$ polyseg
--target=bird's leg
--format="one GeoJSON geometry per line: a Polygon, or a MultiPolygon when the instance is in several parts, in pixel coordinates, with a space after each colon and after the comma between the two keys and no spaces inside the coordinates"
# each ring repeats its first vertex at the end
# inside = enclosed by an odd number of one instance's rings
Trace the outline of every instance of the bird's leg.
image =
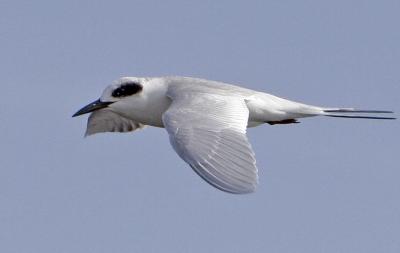
{"type": "Polygon", "coordinates": [[[268,121],[265,123],[271,124],[269,125],[282,124],[288,124],[297,123],[301,123],[295,119],[285,119],[287,120],[275,121],[268,121]]]}

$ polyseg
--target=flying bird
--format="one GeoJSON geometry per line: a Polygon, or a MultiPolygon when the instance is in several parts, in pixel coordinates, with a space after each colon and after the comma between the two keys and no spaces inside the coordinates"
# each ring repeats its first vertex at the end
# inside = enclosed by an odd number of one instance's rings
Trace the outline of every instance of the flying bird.
{"type": "Polygon", "coordinates": [[[333,108],[314,106],[292,101],[269,94],[220,82],[188,77],[122,77],[106,87],[100,98],[84,107],[75,113],[73,117],[91,112],[87,124],[86,136],[103,132],[129,132],[148,126],[165,128],[169,135],[170,142],[176,152],[197,174],[214,187],[226,192],[240,194],[253,192],[258,184],[258,172],[254,153],[246,135],[247,128],[267,124],[273,125],[298,123],[299,118],[318,116],[371,119],[396,119],[392,117],[384,117],[379,115],[394,112],[377,110],[358,110],[351,108],[333,108]]]}

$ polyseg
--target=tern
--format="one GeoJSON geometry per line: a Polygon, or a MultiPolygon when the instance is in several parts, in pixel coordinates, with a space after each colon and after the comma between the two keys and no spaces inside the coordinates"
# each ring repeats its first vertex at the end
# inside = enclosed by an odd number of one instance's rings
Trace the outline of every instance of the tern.
{"type": "Polygon", "coordinates": [[[169,135],[170,142],[177,154],[201,177],[211,185],[223,191],[236,194],[252,193],[258,184],[258,171],[254,153],[246,135],[247,128],[267,124],[273,125],[298,123],[299,118],[318,116],[371,119],[396,119],[392,117],[383,117],[376,114],[384,114],[393,113],[392,111],[372,110],[359,110],[351,108],[333,108],[314,106],[292,101],[269,94],[225,83],[189,77],[122,77],[106,87],[100,98],[84,107],[75,113],[73,117],[91,112],[87,124],[86,136],[103,132],[130,132],[149,126],[165,128],[169,135]]]}

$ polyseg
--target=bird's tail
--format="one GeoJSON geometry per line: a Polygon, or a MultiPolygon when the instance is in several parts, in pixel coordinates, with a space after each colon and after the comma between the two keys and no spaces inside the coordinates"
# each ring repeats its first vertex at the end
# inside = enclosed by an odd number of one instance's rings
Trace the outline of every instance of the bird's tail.
{"type": "Polygon", "coordinates": [[[323,115],[325,116],[332,117],[349,118],[370,119],[371,119],[393,120],[397,118],[394,117],[390,117],[374,115],[375,114],[392,114],[393,112],[394,111],[376,110],[361,110],[350,108],[325,108],[327,109],[323,109],[323,115]]]}

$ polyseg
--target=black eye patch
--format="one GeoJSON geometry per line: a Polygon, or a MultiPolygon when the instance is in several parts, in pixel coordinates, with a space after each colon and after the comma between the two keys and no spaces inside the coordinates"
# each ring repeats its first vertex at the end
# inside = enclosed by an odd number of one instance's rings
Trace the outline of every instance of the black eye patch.
{"type": "Polygon", "coordinates": [[[143,87],[139,84],[134,82],[130,82],[122,85],[113,91],[112,94],[113,97],[123,97],[132,95],[137,93],[141,91],[143,87]]]}

